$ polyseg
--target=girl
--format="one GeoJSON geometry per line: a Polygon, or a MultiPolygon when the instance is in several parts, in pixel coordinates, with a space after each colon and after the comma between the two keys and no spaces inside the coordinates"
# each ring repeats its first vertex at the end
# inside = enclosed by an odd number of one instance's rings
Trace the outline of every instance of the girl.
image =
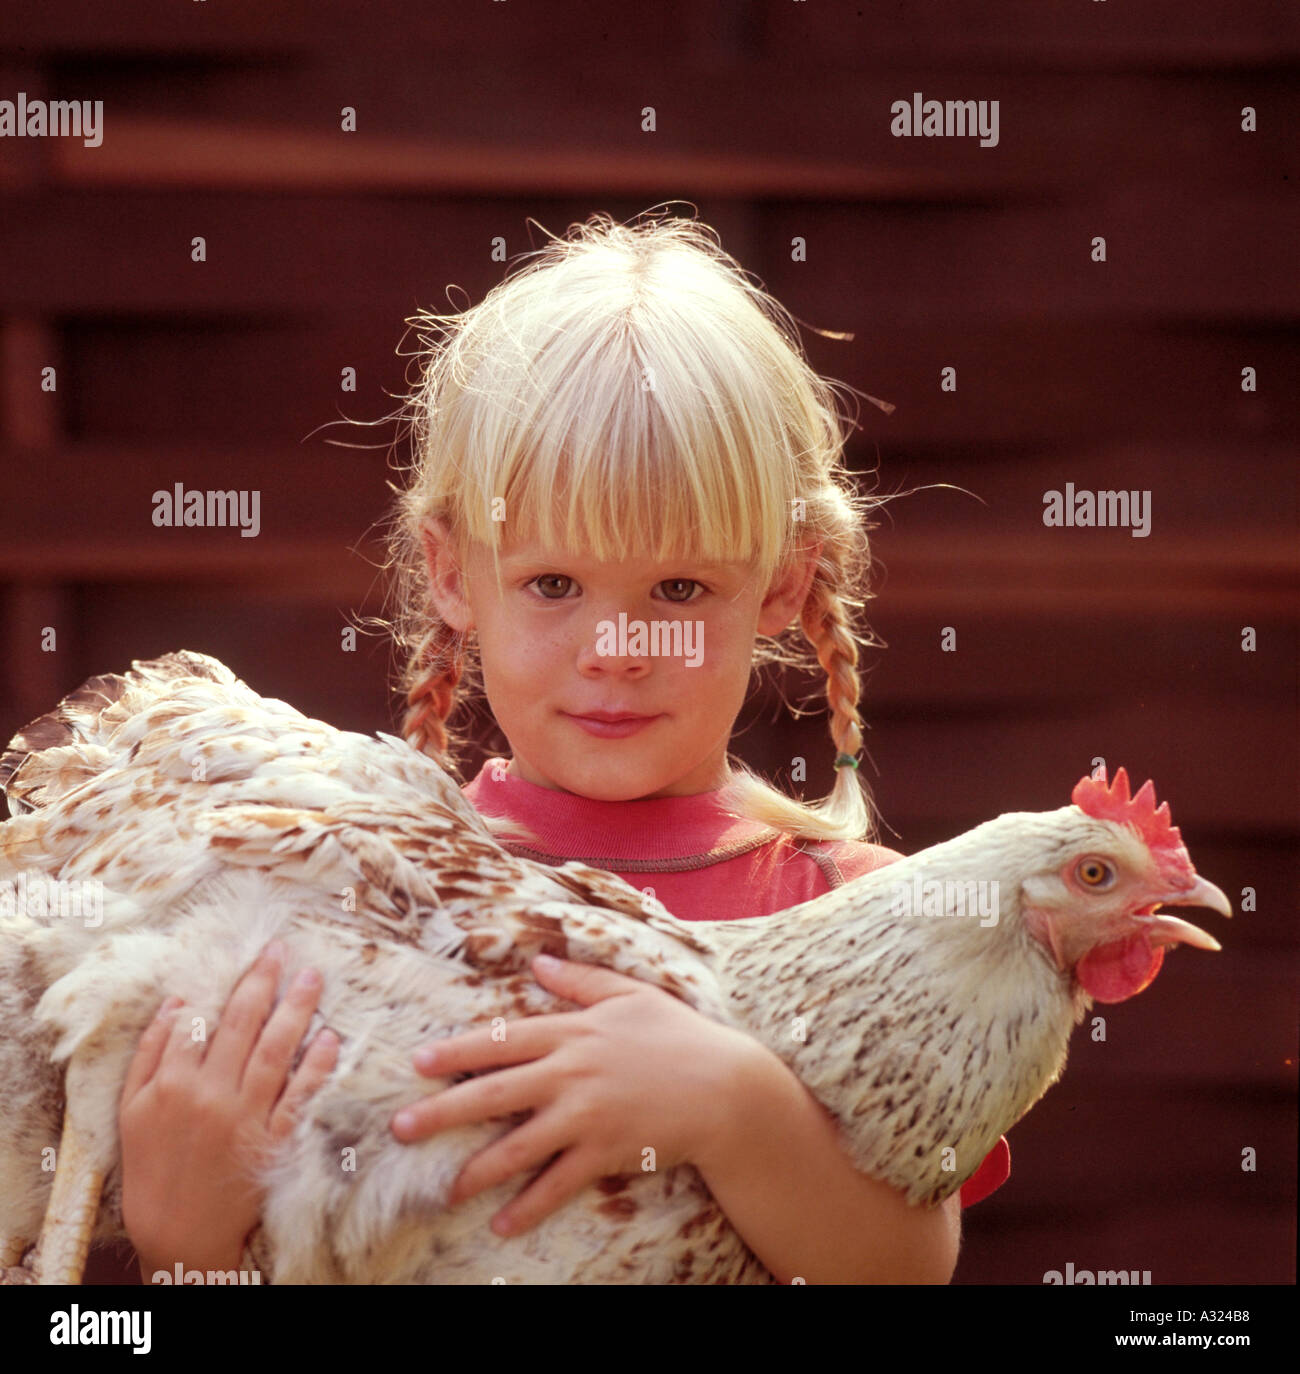
{"type": "MultiPolygon", "coordinates": [[[[598,215],[460,316],[416,318],[448,329],[434,346],[415,405],[418,462],[400,503],[393,543],[400,598],[394,637],[405,652],[406,739],[452,768],[457,688],[475,671],[510,748],[463,789],[479,810],[528,834],[511,847],[545,863],[579,859],[614,871],[685,919],[729,919],[783,910],[901,856],[864,841],[872,822],[857,766],[862,727],[852,611],[866,566],[866,509],[841,464],[844,435],[831,388],[807,366],[788,314],[749,280],[702,225],[670,217],[625,227],[598,215]],[[826,673],[837,781],[828,799],[810,806],[776,791],[727,755],[728,740],[756,662],[800,663],[777,639],[797,621],[826,673]]],[[[922,1210],[851,1166],[829,1117],[776,1056],[657,989],[598,967],[537,961],[535,977],[581,1011],[522,1019],[499,1044],[485,1028],[420,1050],[416,1067],[432,1076],[492,1069],[397,1113],[394,1135],[411,1142],[453,1125],[530,1111],[528,1120],[471,1159],[457,1181],[453,1202],[532,1170],[541,1170],[492,1224],[501,1235],[524,1231],[602,1176],[634,1171],[646,1141],[654,1141],[658,1168],[692,1162],[760,1262],[781,1282],[947,1282],[956,1263],[961,1198],[922,1210]]],[[[204,1058],[162,1016],[143,1038],[121,1100],[125,1219],[147,1277],[155,1268],[234,1268],[260,1202],[242,1160],[283,1133],[333,1064],[338,1047],[324,1031],[288,1073],[319,994],[310,982],[289,990],[271,1015],[279,969],[272,949],[236,988],[204,1058]]],[[[1006,1176],[1003,1146],[964,1190],[968,1204],[1006,1176]]]]}

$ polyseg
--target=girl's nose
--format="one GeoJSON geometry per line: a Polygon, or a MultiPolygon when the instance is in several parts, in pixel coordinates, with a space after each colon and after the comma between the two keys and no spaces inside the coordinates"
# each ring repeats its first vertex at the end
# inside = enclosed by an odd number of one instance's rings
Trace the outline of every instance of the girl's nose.
{"type": "Polygon", "coordinates": [[[649,671],[650,661],[635,639],[633,622],[636,618],[627,612],[614,611],[603,615],[592,624],[579,652],[578,663],[579,669],[584,672],[616,673],[636,677],[644,675],[649,671]]]}

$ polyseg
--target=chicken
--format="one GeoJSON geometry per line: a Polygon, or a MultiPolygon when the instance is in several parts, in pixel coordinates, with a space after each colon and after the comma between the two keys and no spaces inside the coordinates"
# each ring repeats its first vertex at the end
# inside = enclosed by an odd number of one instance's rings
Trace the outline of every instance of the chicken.
{"type": "Polygon", "coordinates": [[[455,1080],[419,1077],[410,1054],[429,1039],[566,1006],[530,976],[537,952],[604,965],[667,990],[706,1016],[749,1033],[786,1062],[834,1119],[854,1165],[928,1206],[950,1196],[1063,1071],[1070,1033],[1094,1000],[1121,1001],[1149,984],[1170,945],[1220,948],[1206,932],[1157,909],[1164,902],[1232,914],[1224,893],[1199,876],[1150,783],[1130,797],[1126,775],[1081,779],[1066,808],[1005,815],[784,912],[721,924],[683,923],[613,875],[572,862],[549,866],[512,855],[441,768],[398,738],[342,732],[253,692],[212,657],[181,651],[87,683],[13,739],[0,770],[13,817],[0,827],[0,1259],[16,1279],[77,1282],[90,1241],[123,1238],[116,1108],[135,1043],[165,995],[174,991],[210,1031],[239,976],[271,937],[286,943],[285,983],[307,965],[325,977],[317,1019],[341,1036],[338,1064],[262,1173],[267,1202],[245,1258],[269,1282],[772,1282],[689,1165],[606,1177],[519,1237],[497,1238],[487,1223],[522,1184],[515,1178],[448,1209],[447,1194],[464,1162],[523,1116],[449,1129],[415,1145],[396,1142],[388,1125],[395,1110],[455,1080]]]}

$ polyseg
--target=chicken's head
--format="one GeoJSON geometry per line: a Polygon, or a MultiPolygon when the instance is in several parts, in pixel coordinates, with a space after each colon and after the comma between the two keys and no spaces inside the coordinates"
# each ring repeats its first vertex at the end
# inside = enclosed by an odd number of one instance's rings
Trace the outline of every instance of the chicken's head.
{"type": "Polygon", "coordinates": [[[1233,912],[1224,892],[1196,874],[1178,830],[1170,824],[1168,803],[1156,808],[1153,784],[1149,781],[1132,797],[1122,767],[1108,788],[1105,776],[1081,779],[1072,793],[1073,806],[1060,813],[1066,826],[1065,843],[1055,852],[1052,871],[1025,879],[1020,893],[1026,927],[1062,972],[1070,970],[1084,991],[1098,1002],[1121,1002],[1145,989],[1159,972],[1167,946],[1183,943],[1206,950],[1219,950],[1218,942],[1194,925],[1158,910],[1161,905],[1205,907],[1229,918],[1233,912]]]}

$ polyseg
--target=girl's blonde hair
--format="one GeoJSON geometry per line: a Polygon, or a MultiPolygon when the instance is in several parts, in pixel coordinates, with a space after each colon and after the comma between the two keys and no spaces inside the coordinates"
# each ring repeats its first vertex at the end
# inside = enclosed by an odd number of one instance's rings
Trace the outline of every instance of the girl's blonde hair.
{"type": "MultiPolygon", "coordinates": [[[[391,631],[402,657],[403,737],[450,769],[462,739],[449,725],[459,698],[481,689],[473,642],[442,621],[433,602],[421,531],[430,520],[443,519],[461,566],[471,542],[491,547],[498,577],[502,525],[521,541],[584,551],[599,561],[690,556],[709,561],[751,560],[764,588],[803,544],[823,544],[798,624],[827,677],[831,737],[839,754],[834,791],[817,805],[795,801],[728,755],[733,776],[720,797],[726,809],[802,839],[861,839],[875,833],[870,798],[853,760],[861,749],[859,642],[852,625],[869,566],[867,514],[877,501],[858,493],[842,462],[845,436],[833,388],[809,367],[789,313],[750,280],[705,224],[663,214],[625,226],[600,213],[526,257],[534,259],[494,288],[478,306],[453,315],[418,314],[410,319],[424,346],[421,385],[406,401],[416,449],[409,482],[399,496],[389,539],[396,605],[391,631]]],[[[754,663],[812,667],[808,650],[786,643],[793,629],[756,640],[754,663]]]]}

